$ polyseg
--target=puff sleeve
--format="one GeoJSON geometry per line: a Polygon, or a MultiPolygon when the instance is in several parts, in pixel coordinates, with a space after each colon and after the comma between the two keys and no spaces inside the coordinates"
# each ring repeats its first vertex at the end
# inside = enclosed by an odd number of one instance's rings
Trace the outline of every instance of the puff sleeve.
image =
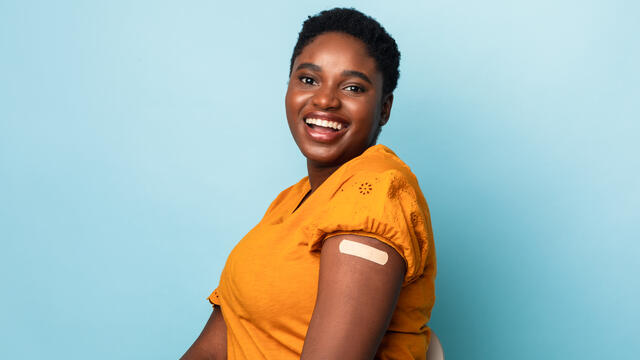
{"type": "Polygon", "coordinates": [[[208,298],[208,299],[211,304],[212,305],[216,305],[221,306],[220,296],[219,292],[219,288],[216,288],[211,294],[208,298]]]}
{"type": "Polygon", "coordinates": [[[417,184],[416,178],[410,179],[400,170],[393,169],[382,172],[361,171],[344,180],[337,188],[328,202],[315,218],[305,227],[309,241],[309,251],[321,250],[323,240],[331,236],[342,234],[354,234],[376,238],[394,248],[405,260],[407,268],[403,285],[407,285],[423,274],[429,249],[429,239],[432,235],[427,205],[417,184]]]}

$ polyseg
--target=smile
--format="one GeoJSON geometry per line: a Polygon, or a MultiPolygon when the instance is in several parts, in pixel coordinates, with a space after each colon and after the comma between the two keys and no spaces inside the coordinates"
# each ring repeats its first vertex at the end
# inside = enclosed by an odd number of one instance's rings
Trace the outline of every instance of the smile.
{"type": "Polygon", "coordinates": [[[303,119],[305,124],[304,127],[306,132],[313,141],[323,143],[330,143],[335,141],[344,135],[348,127],[348,123],[337,120],[335,116],[332,120],[329,116],[321,116],[323,115],[315,116],[311,114],[303,119]],[[329,119],[325,118],[329,117],[329,119]]]}
{"type": "Polygon", "coordinates": [[[334,121],[330,121],[321,119],[311,118],[307,118],[306,120],[305,118],[305,123],[310,126],[313,125],[320,127],[329,128],[334,130],[337,131],[341,130],[343,126],[341,123],[334,121]]]}

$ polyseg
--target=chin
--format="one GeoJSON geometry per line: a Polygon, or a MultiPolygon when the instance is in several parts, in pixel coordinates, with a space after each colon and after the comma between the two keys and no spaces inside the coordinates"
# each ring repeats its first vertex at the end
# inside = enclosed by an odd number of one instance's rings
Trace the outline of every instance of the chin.
{"type": "Polygon", "coordinates": [[[299,147],[302,153],[307,159],[309,161],[327,166],[333,166],[340,165],[346,161],[343,156],[342,152],[334,145],[316,144],[306,144],[299,147]]]}

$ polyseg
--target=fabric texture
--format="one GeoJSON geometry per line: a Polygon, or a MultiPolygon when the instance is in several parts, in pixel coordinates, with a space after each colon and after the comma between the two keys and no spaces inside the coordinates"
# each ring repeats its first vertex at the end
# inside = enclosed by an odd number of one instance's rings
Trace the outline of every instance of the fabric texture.
{"type": "Polygon", "coordinates": [[[371,147],[359,156],[344,164],[327,179],[298,207],[311,188],[307,177],[281,192],[269,207],[263,218],[232,250],[222,272],[219,285],[208,298],[211,303],[220,306],[227,326],[227,345],[228,359],[299,359],[316,300],[318,281],[320,253],[323,240],[330,236],[341,234],[354,234],[372,237],[393,247],[405,260],[407,268],[400,295],[390,323],[376,355],[376,359],[425,359],[431,331],[427,325],[435,299],[434,286],[436,271],[436,259],[428,207],[414,174],[388,147],[379,144],[371,147]]]}

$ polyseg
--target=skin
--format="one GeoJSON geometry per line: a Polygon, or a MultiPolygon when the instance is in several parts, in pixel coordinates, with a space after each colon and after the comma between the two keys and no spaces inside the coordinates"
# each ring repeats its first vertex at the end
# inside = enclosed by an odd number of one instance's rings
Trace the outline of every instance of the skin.
{"type": "Polygon", "coordinates": [[[285,99],[286,114],[290,130],[296,143],[307,160],[307,166],[312,192],[341,165],[360,154],[373,144],[378,128],[386,124],[389,118],[394,95],[382,93],[383,78],[374,59],[368,55],[365,44],[357,38],[342,33],[330,32],[318,36],[306,46],[294,62],[285,99]],[[306,134],[304,119],[305,115],[312,112],[327,113],[341,117],[349,123],[344,135],[334,142],[329,144],[314,141],[306,134]],[[353,74],[362,73],[370,82],[353,74]]]}
{"type": "MultiPolygon", "coordinates": [[[[287,119],[294,140],[306,158],[311,190],[302,201],[306,200],[341,165],[359,155],[374,144],[377,131],[388,122],[394,95],[382,93],[383,78],[374,59],[368,55],[365,44],[357,38],[342,33],[330,32],[318,36],[306,46],[294,62],[285,99],[287,119]],[[307,132],[304,117],[310,113],[339,117],[347,125],[342,135],[333,142],[316,141],[307,132]]],[[[399,295],[406,268],[403,258],[390,246],[374,238],[356,235],[340,235],[325,239],[321,250],[318,295],[301,356],[302,360],[329,359],[372,359],[388,326],[399,295]],[[381,265],[359,257],[343,254],[339,250],[339,243],[344,239],[356,241],[386,252],[389,256],[388,263],[381,265]]],[[[226,327],[222,314],[216,306],[202,333],[181,359],[226,359],[226,327]]]]}
{"type": "Polygon", "coordinates": [[[220,307],[216,305],[213,310],[203,330],[194,343],[180,359],[183,360],[227,360],[227,329],[220,307]]]}
{"type": "Polygon", "coordinates": [[[301,356],[301,360],[341,359],[350,360],[373,359],[388,326],[399,296],[406,268],[403,258],[392,248],[379,240],[368,237],[355,235],[340,235],[325,239],[321,252],[318,295],[301,356]],[[385,252],[389,255],[388,263],[381,265],[359,257],[343,254],[339,250],[339,244],[344,239],[359,242],[385,252]]]}

